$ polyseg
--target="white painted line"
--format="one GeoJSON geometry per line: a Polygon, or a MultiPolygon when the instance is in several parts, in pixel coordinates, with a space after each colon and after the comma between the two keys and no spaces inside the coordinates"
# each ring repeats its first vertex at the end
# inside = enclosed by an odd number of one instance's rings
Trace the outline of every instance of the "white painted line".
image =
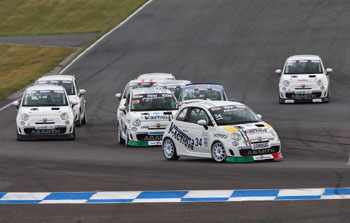
{"type": "Polygon", "coordinates": [[[160,199],[156,198],[151,198],[153,199],[136,199],[131,202],[134,203],[158,203],[175,202],[181,202],[181,198],[158,198],[160,199]]]}
{"type": "Polygon", "coordinates": [[[227,200],[230,201],[270,201],[275,199],[277,197],[275,196],[260,196],[256,197],[231,197],[227,200]]]}
{"type": "Polygon", "coordinates": [[[89,200],[93,200],[114,199],[134,199],[142,192],[140,191],[126,191],[124,192],[98,192],[92,196],[89,200]]]}
{"type": "Polygon", "coordinates": [[[107,33],[101,37],[94,43],[86,49],[80,54],[70,63],[62,70],[60,71],[60,75],[61,74],[66,70],[82,56],[104,39],[106,37],[112,33],[112,32],[116,30],[124,24],[149,4],[154,0],[148,0],[146,3],[139,8],[123,21],[107,33]]]}
{"type": "Polygon", "coordinates": [[[193,191],[189,191],[183,198],[210,198],[225,197],[229,197],[232,195],[233,191],[234,190],[220,190],[216,191],[204,190],[197,190],[193,191]]]}
{"type": "Polygon", "coordinates": [[[320,197],[322,198],[320,199],[350,199],[350,195],[324,195],[320,197]]]}
{"type": "Polygon", "coordinates": [[[8,193],[0,199],[1,200],[42,200],[50,194],[52,193],[38,193],[20,193],[14,192],[12,193],[8,193]]]}
{"type": "Polygon", "coordinates": [[[278,194],[278,196],[320,196],[324,193],[325,189],[281,189],[278,194]]]}
{"type": "Polygon", "coordinates": [[[0,112],[11,106],[14,101],[0,108],[0,112]]]}
{"type": "Polygon", "coordinates": [[[72,200],[66,199],[68,200],[44,200],[39,203],[42,204],[85,204],[87,202],[86,198],[85,200],[72,200]]]}

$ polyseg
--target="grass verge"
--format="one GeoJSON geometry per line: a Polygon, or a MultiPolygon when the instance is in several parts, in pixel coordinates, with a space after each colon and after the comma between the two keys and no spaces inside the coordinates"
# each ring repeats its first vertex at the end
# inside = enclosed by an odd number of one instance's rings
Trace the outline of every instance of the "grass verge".
{"type": "Polygon", "coordinates": [[[71,48],[53,47],[24,46],[20,45],[0,45],[0,99],[2,99],[31,83],[46,73],[72,53],[76,50],[71,48]]]}

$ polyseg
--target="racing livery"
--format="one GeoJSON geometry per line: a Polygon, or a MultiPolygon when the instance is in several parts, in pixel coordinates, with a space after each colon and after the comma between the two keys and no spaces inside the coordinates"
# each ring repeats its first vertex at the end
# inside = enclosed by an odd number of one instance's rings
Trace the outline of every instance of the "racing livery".
{"type": "Polygon", "coordinates": [[[49,138],[56,138],[75,139],[74,113],[72,108],[75,104],[69,101],[65,90],[62,86],[46,85],[38,85],[26,89],[20,102],[18,100],[12,103],[18,108],[16,120],[17,128],[17,140],[19,140],[49,138]]]}
{"type": "Polygon", "coordinates": [[[85,92],[87,91],[84,89],[79,89],[78,84],[75,77],[72,75],[49,75],[51,76],[46,76],[38,79],[35,84],[36,85],[54,85],[63,86],[65,89],[67,93],[69,100],[76,104],[73,108],[75,120],[75,126],[80,126],[86,124],[87,124],[87,116],[86,101],[84,97],[85,92]]]}
{"type": "Polygon", "coordinates": [[[227,99],[226,93],[222,85],[215,83],[191,83],[193,84],[188,84],[184,87],[182,89],[180,93],[179,98],[178,100],[180,104],[192,102],[201,100],[222,101],[226,101],[227,99]]]}
{"type": "Polygon", "coordinates": [[[120,107],[120,116],[118,119],[118,142],[121,144],[125,143],[128,146],[160,146],[162,142],[162,137],[165,129],[177,111],[177,102],[173,94],[169,90],[150,88],[141,88],[137,89],[131,89],[126,101],[125,106],[120,107]]]}
{"type": "Polygon", "coordinates": [[[322,61],[320,57],[315,55],[298,55],[287,58],[283,70],[279,69],[276,70],[276,73],[280,75],[279,88],[279,103],[286,103],[309,102],[317,103],[322,102],[328,102],[330,99],[330,82],[329,75],[333,70],[330,68],[325,69],[322,61]]]}
{"type": "Polygon", "coordinates": [[[181,156],[190,156],[197,157],[212,158],[217,162],[251,162],[261,160],[272,160],[282,158],[281,149],[281,144],[277,134],[271,126],[261,120],[261,115],[257,115],[249,108],[243,104],[237,102],[225,101],[203,101],[183,105],[175,117],[165,131],[163,138],[163,153],[166,159],[171,160],[176,160],[181,156]]]}

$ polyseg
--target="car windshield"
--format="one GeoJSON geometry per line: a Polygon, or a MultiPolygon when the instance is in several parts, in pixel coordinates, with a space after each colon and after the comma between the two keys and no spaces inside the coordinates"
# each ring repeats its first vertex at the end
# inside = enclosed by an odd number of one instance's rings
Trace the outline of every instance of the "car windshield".
{"type": "Polygon", "coordinates": [[[284,74],[314,74],[323,73],[323,68],[322,70],[321,62],[318,60],[288,60],[286,64],[284,74]]]}
{"type": "Polygon", "coordinates": [[[75,90],[73,82],[68,80],[40,80],[35,84],[40,85],[56,85],[64,87],[68,95],[75,95],[75,90]]]}
{"type": "Polygon", "coordinates": [[[197,99],[209,100],[216,101],[222,101],[226,100],[223,89],[212,88],[208,87],[210,88],[191,88],[183,89],[182,93],[181,100],[182,101],[197,99]]]}
{"type": "Polygon", "coordinates": [[[27,91],[23,99],[23,103],[22,106],[26,106],[30,107],[35,106],[68,106],[68,101],[66,97],[65,92],[62,90],[37,90],[35,91],[27,91]]]}
{"type": "Polygon", "coordinates": [[[258,122],[260,121],[256,114],[251,110],[247,107],[243,105],[227,105],[223,106],[219,106],[210,108],[209,110],[218,125],[231,125],[238,124],[253,123],[258,122]]]}
{"type": "Polygon", "coordinates": [[[129,84],[125,89],[123,94],[123,98],[126,99],[131,89],[144,88],[149,88],[153,86],[156,82],[145,82],[143,83],[129,84]]]}
{"type": "Polygon", "coordinates": [[[150,94],[140,94],[134,95],[131,101],[131,110],[134,111],[150,111],[169,110],[176,110],[177,108],[177,103],[175,98],[173,94],[165,93],[154,93],[150,94]]]}

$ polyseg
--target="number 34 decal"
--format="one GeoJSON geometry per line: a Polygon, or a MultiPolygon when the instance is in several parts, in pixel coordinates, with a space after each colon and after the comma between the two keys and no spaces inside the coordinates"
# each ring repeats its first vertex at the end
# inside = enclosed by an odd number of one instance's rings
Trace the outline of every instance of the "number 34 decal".
{"type": "Polygon", "coordinates": [[[193,144],[197,147],[201,147],[202,145],[202,138],[195,138],[195,144],[193,144]]]}

